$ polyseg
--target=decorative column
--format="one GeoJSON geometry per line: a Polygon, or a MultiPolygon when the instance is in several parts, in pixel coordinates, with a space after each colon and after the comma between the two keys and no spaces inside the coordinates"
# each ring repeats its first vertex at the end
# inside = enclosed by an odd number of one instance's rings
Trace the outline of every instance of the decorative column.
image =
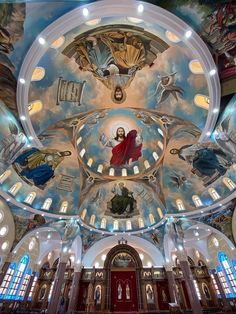
{"type": "Polygon", "coordinates": [[[187,287],[187,291],[190,303],[192,308],[193,314],[201,314],[203,313],[201,305],[197,295],[193,280],[193,276],[188,262],[186,253],[183,251],[179,251],[178,253],[177,251],[177,256],[180,262],[180,266],[183,273],[183,276],[187,287]]]}
{"type": "Polygon", "coordinates": [[[174,274],[172,269],[172,265],[171,263],[168,263],[164,264],[164,265],[166,272],[166,274],[168,282],[169,296],[170,294],[171,303],[179,303],[177,290],[176,287],[175,279],[174,274]]]}
{"type": "Polygon", "coordinates": [[[51,299],[48,306],[47,314],[53,314],[57,313],[57,308],[60,302],[61,290],[62,285],[64,281],[64,274],[66,269],[66,265],[68,260],[68,256],[67,252],[66,254],[61,253],[60,259],[55,276],[53,289],[51,299]]]}
{"type": "Polygon", "coordinates": [[[12,262],[14,255],[13,253],[9,253],[2,267],[0,274],[0,285],[1,285],[6,274],[10,264],[12,262]]]}
{"type": "Polygon", "coordinates": [[[221,298],[223,305],[223,309],[225,312],[230,311],[231,311],[231,307],[228,301],[224,290],[221,282],[219,278],[216,270],[214,269],[212,269],[212,273],[213,275],[219,290],[221,297],[221,298]]]}
{"type": "Polygon", "coordinates": [[[79,283],[81,276],[81,264],[75,264],[74,269],[73,279],[71,287],[70,298],[67,313],[69,314],[73,313],[76,309],[78,299],[79,291],[79,283]]]}

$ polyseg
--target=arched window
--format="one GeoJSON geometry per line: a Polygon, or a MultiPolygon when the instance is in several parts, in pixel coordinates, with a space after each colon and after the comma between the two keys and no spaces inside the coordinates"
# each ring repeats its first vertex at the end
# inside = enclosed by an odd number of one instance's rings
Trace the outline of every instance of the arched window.
{"type": "Polygon", "coordinates": [[[6,170],[0,177],[0,184],[2,184],[11,174],[11,170],[6,170]]]}
{"type": "Polygon", "coordinates": [[[208,191],[210,195],[214,201],[220,199],[220,196],[214,188],[209,188],[208,191]]]}
{"type": "Polygon", "coordinates": [[[126,230],[132,230],[132,225],[130,220],[127,220],[126,223],[126,230]]]}
{"type": "Polygon", "coordinates": [[[90,225],[94,226],[95,224],[95,220],[96,218],[94,214],[93,214],[90,219],[90,225]]]}
{"type": "Polygon", "coordinates": [[[5,299],[5,296],[8,289],[10,283],[12,279],[13,275],[15,271],[16,265],[15,263],[11,263],[9,266],[5,276],[4,277],[4,278],[1,285],[0,290],[0,299],[5,299]]]}
{"type": "Polygon", "coordinates": [[[144,228],[144,223],[142,218],[139,218],[138,220],[139,228],[144,228]]]}
{"type": "Polygon", "coordinates": [[[86,208],[84,209],[83,210],[81,214],[81,219],[84,220],[85,220],[86,215],[87,213],[87,209],[86,208]]]}
{"type": "MultiPolygon", "coordinates": [[[[220,251],[222,252],[218,252],[218,258],[221,265],[221,270],[223,270],[224,276],[226,279],[228,283],[228,286],[227,291],[225,290],[227,297],[235,297],[236,295],[236,274],[232,266],[232,265],[227,256],[224,252],[220,251]]],[[[224,285],[223,286],[224,288],[224,285]]]]}
{"type": "Polygon", "coordinates": [[[101,223],[101,229],[106,229],[106,218],[102,218],[101,223]]]}
{"type": "Polygon", "coordinates": [[[224,177],[223,180],[223,182],[227,187],[230,191],[234,190],[236,187],[235,183],[229,178],[228,177],[224,177]]]}
{"type": "Polygon", "coordinates": [[[163,213],[161,209],[161,208],[158,207],[157,210],[158,214],[161,220],[163,217],[163,213]]]}
{"type": "Polygon", "coordinates": [[[67,211],[68,206],[68,202],[67,201],[63,201],[60,208],[60,212],[62,213],[66,213],[67,211]]]}
{"type": "Polygon", "coordinates": [[[26,290],[30,280],[31,274],[31,269],[28,269],[25,275],[22,283],[19,290],[17,299],[19,300],[23,300],[26,290]]]}
{"type": "Polygon", "coordinates": [[[51,198],[47,198],[44,202],[42,208],[44,210],[49,210],[50,207],[52,203],[52,199],[51,198]]]}
{"type": "Polygon", "coordinates": [[[114,220],[113,225],[113,230],[119,230],[119,224],[118,220],[114,220]]]}
{"type": "Polygon", "coordinates": [[[18,294],[24,277],[29,263],[29,257],[28,255],[24,255],[19,262],[15,271],[9,287],[6,295],[6,299],[16,300],[18,294]]]}
{"type": "Polygon", "coordinates": [[[153,214],[150,213],[149,216],[149,220],[151,225],[155,223],[155,219],[153,215],[153,214]]]}
{"type": "Polygon", "coordinates": [[[32,204],[36,196],[36,193],[34,192],[32,192],[28,194],[24,201],[24,202],[28,204],[32,204]]]}
{"type": "Polygon", "coordinates": [[[194,195],[193,194],[192,199],[196,207],[204,206],[203,205],[203,204],[200,198],[198,197],[200,196],[194,195]]]}
{"type": "Polygon", "coordinates": [[[181,211],[185,210],[184,204],[183,203],[181,199],[177,199],[176,202],[177,207],[179,211],[181,211]]]}
{"type": "Polygon", "coordinates": [[[15,183],[11,188],[10,188],[8,192],[14,196],[15,196],[22,186],[22,183],[20,182],[15,183]]]}

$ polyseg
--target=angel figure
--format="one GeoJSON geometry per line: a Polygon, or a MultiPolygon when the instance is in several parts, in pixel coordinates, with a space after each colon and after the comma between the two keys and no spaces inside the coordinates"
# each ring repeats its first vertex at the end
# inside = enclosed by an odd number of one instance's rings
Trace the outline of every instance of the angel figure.
{"type": "Polygon", "coordinates": [[[158,84],[157,85],[154,95],[155,96],[157,100],[157,104],[159,104],[163,102],[168,99],[171,94],[178,102],[178,97],[179,95],[183,96],[184,90],[180,87],[176,85],[175,84],[175,76],[176,72],[169,75],[164,76],[160,77],[160,80],[158,84]]]}

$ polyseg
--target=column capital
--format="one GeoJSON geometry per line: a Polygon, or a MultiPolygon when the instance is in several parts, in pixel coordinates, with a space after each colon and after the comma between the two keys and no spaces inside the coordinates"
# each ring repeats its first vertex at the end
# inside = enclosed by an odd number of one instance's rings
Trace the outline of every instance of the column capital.
{"type": "Polygon", "coordinates": [[[59,263],[67,263],[69,258],[69,256],[68,252],[65,253],[63,252],[60,253],[59,263]]]}
{"type": "Polygon", "coordinates": [[[167,263],[163,264],[163,265],[166,271],[172,271],[173,270],[173,266],[172,263],[167,263]]]}
{"type": "Polygon", "coordinates": [[[181,261],[188,261],[187,255],[185,251],[183,249],[182,251],[178,251],[177,250],[176,255],[180,262],[181,261]]]}
{"type": "Polygon", "coordinates": [[[81,272],[82,266],[82,265],[80,262],[79,264],[75,263],[74,266],[74,272],[81,272]]]}

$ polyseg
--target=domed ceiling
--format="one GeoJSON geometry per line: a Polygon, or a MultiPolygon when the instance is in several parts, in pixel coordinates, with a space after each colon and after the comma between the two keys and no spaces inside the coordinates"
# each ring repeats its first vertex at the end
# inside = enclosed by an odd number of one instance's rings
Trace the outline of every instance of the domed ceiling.
{"type": "Polygon", "coordinates": [[[16,106],[2,98],[0,119],[1,155],[1,195],[16,206],[44,216],[59,219],[75,218],[82,226],[106,233],[115,232],[136,232],[161,225],[167,217],[196,217],[206,213],[233,198],[235,177],[235,112],[235,99],[233,99],[216,124],[220,106],[220,85],[216,65],[206,45],[193,29],[170,12],[149,4],[139,7],[129,1],[117,11],[116,6],[106,6],[107,2],[99,1],[88,6],[88,12],[78,7],[59,17],[44,29],[40,28],[41,33],[31,45],[21,65],[17,57],[17,46],[20,52],[27,50],[22,41],[16,42],[14,51],[8,60],[7,54],[0,54],[4,64],[14,62],[18,76],[16,99],[16,106]]]}

